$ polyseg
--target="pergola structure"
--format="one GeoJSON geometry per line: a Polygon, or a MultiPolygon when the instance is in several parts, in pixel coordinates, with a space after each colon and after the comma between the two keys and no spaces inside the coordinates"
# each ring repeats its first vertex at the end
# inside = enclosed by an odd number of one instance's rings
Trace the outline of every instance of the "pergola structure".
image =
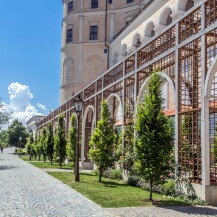
{"type": "Polygon", "coordinates": [[[198,196],[212,204],[217,204],[217,91],[217,0],[208,0],[198,4],[185,13],[181,18],[172,23],[158,35],[154,36],[152,40],[140,46],[130,55],[100,76],[83,90],[76,94],[67,102],[46,117],[37,124],[38,134],[51,121],[54,127],[58,118],[58,114],[64,114],[66,132],[68,132],[70,116],[75,112],[73,109],[73,102],[77,95],[80,95],[85,103],[83,109],[81,130],[82,134],[81,162],[89,162],[87,153],[89,149],[89,144],[91,133],[96,125],[99,118],[100,110],[100,104],[103,98],[108,100],[112,117],[115,118],[119,106],[121,106],[122,114],[122,121],[123,129],[127,119],[135,115],[137,102],[141,100],[148,83],[151,73],[158,71],[162,78],[170,85],[174,95],[175,111],[171,114],[175,116],[175,153],[177,164],[177,171],[181,170],[184,174],[192,183],[195,191],[198,196]]]}

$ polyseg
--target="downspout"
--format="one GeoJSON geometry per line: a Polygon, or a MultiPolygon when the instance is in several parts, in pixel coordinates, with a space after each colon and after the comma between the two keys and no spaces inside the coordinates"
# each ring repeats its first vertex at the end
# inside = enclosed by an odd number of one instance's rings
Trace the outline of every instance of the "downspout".
{"type": "Polygon", "coordinates": [[[109,69],[109,45],[107,45],[107,26],[108,20],[107,22],[108,8],[108,0],[105,0],[106,5],[105,16],[105,45],[107,49],[107,69],[109,69]]]}

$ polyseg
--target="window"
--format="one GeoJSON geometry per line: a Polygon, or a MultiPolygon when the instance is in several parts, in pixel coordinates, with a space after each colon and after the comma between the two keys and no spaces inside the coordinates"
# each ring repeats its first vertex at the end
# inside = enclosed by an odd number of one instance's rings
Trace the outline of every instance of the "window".
{"type": "Polygon", "coordinates": [[[73,42],[73,33],[72,29],[68,29],[67,31],[66,42],[67,43],[73,42]]]}
{"type": "Polygon", "coordinates": [[[91,0],[91,8],[98,8],[98,0],[91,0]]]}
{"type": "Polygon", "coordinates": [[[132,0],[127,0],[127,3],[132,3],[134,1],[132,0]]]}
{"type": "Polygon", "coordinates": [[[72,1],[68,3],[68,12],[69,12],[73,11],[74,7],[73,9],[73,1],[72,1]]]}
{"type": "Polygon", "coordinates": [[[90,29],[90,40],[97,40],[98,38],[98,26],[91,26],[90,29]]]}
{"type": "Polygon", "coordinates": [[[112,0],[109,0],[108,3],[111,4],[112,4],[112,0]]]}

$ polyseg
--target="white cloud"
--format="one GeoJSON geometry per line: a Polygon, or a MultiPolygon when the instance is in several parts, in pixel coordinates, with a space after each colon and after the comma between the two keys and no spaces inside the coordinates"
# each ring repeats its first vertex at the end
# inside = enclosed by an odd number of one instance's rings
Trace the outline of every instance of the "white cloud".
{"type": "MultiPolygon", "coordinates": [[[[15,119],[17,119],[23,123],[25,126],[26,124],[26,123],[32,116],[37,115],[42,115],[42,114],[38,112],[37,108],[32,105],[31,105],[30,101],[33,97],[32,92],[31,94],[30,89],[28,86],[20,84],[21,83],[15,82],[17,83],[12,83],[8,86],[8,90],[10,101],[10,103],[9,104],[3,103],[4,107],[5,110],[13,114],[11,116],[12,118],[10,122],[11,122],[15,119]]],[[[39,103],[37,104],[39,104],[43,107],[44,106],[39,103]]]]}
{"type": "Polygon", "coordinates": [[[38,108],[42,109],[42,110],[46,111],[46,108],[43,104],[37,103],[38,108]]]}

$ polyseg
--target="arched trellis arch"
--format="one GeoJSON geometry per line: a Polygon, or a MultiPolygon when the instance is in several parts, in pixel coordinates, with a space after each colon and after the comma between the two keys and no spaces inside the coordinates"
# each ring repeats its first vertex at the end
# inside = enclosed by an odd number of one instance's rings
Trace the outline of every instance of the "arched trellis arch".
{"type": "Polygon", "coordinates": [[[83,141],[81,151],[82,151],[81,156],[82,157],[84,161],[90,161],[89,156],[88,158],[89,146],[89,141],[90,143],[92,133],[95,126],[95,110],[93,106],[91,105],[89,105],[85,110],[84,114],[82,130],[83,134],[83,141]]]}
{"type": "MultiPolygon", "coordinates": [[[[210,163],[209,167],[210,183],[217,183],[217,155],[216,157],[217,149],[217,56],[216,56],[213,62],[208,71],[207,76],[205,82],[204,106],[205,115],[206,121],[207,126],[209,127],[209,135],[206,136],[209,137],[209,155],[210,163]]],[[[204,132],[208,134],[208,132],[204,132]]]]}
{"type": "Polygon", "coordinates": [[[111,114],[112,119],[115,119],[117,115],[119,106],[121,106],[122,116],[122,120],[123,118],[123,106],[122,101],[119,95],[115,93],[113,93],[109,95],[106,100],[108,104],[109,108],[109,110],[111,114]]]}
{"type": "MultiPolygon", "coordinates": [[[[144,96],[145,88],[150,82],[151,76],[149,76],[145,81],[141,87],[137,98],[137,104],[141,102],[144,96]]],[[[175,97],[176,93],[175,95],[175,89],[174,84],[170,77],[166,74],[162,72],[157,72],[158,75],[164,79],[163,83],[162,84],[163,87],[163,84],[167,82],[171,85],[174,95],[175,97]]],[[[176,102],[176,99],[175,100],[176,102]]],[[[137,112],[137,109],[136,110],[137,112]]]]}

